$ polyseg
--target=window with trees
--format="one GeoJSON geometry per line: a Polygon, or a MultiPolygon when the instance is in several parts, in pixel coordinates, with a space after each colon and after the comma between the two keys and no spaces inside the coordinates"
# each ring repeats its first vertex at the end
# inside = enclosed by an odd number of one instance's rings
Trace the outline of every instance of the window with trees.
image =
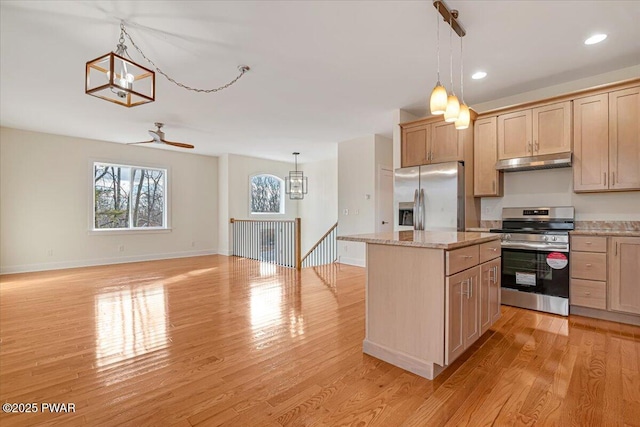
{"type": "Polygon", "coordinates": [[[137,229],[166,228],[167,218],[166,200],[167,174],[166,169],[159,169],[133,166],[102,163],[95,162],[93,167],[94,173],[94,215],[93,226],[95,230],[114,229],[137,229]]]}
{"type": "Polygon", "coordinates": [[[268,174],[258,174],[250,177],[250,212],[253,214],[284,214],[284,201],[283,192],[284,180],[276,176],[268,174]]]}

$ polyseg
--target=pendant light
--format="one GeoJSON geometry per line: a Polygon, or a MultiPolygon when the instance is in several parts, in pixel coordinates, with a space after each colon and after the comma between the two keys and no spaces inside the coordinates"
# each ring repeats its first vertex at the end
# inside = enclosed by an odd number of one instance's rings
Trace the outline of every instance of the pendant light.
{"type": "MultiPolygon", "coordinates": [[[[447,93],[445,87],[441,84],[440,80],[440,66],[439,21],[439,17],[440,16],[436,15],[437,43],[437,81],[436,85],[431,94],[430,99],[430,109],[432,115],[440,115],[444,114],[446,109],[447,103],[447,93]]],[[[437,8],[439,13],[440,12],[438,3],[437,8]]]]}
{"type": "Polygon", "coordinates": [[[469,108],[464,101],[463,76],[464,76],[463,67],[463,39],[464,38],[460,37],[460,82],[461,88],[460,109],[458,117],[455,123],[455,128],[459,130],[468,129],[470,122],[470,113],[469,108]]]}
{"type": "Polygon", "coordinates": [[[288,194],[290,199],[295,200],[299,200],[304,199],[304,195],[307,194],[307,177],[304,176],[303,171],[298,171],[297,166],[297,156],[301,153],[295,152],[293,153],[295,160],[295,170],[289,172],[289,175],[285,179],[285,193],[288,194]]]}
{"type": "Polygon", "coordinates": [[[451,15],[449,20],[450,30],[450,67],[451,87],[451,91],[447,99],[447,104],[446,109],[444,114],[444,118],[445,122],[454,122],[457,120],[460,110],[460,105],[458,100],[453,90],[453,57],[452,38],[453,26],[452,28],[451,15]]]}

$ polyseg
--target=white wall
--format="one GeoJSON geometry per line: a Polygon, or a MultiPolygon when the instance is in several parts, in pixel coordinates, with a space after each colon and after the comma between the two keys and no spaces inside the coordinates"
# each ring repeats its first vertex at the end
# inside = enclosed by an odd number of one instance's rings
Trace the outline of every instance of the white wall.
{"type": "Polygon", "coordinates": [[[298,202],[298,212],[301,219],[301,233],[302,255],[306,254],[309,250],[328,229],[336,223],[338,216],[338,173],[337,148],[336,156],[330,159],[302,164],[299,167],[308,178],[309,187],[308,192],[304,199],[298,202]]]}
{"type": "MultiPolygon", "coordinates": [[[[375,233],[377,184],[376,173],[378,165],[391,168],[393,159],[393,141],[378,135],[371,135],[338,143],[338,235],[345,235],[375,233]]],[[[342,263],[361,266],[365,266],[365,243],[338,241],[338,255],[342,263]]]]}
{"type": "Polygon", "coordinates": [[[5,128],[0,128],[0,272],[5,273],[30,271],[198,255],[217,253],[217,158],[147,147],[133,146],[5,128]],[[93,160],[148,166],[164,167],[169,169],[171,224],[172,230],[168,232],[109,233],[99,234],[90,233],[92,201],[92,173],[91,164],[93,160]]]}
{"type": "Polygon", "coordinates": [[[298,217],[298,202],[285,197],[285,215],[271,214],[249,214],[250,199],[249,186],[250,175],[266,173],[274,175],[284,179],[288,174],[290,170],[294,170],[294,164],[238,155],[229,154],[221,156],[221,167],[219,176],[220,196],[226,199],[220,201],[218,233],[218,250],[220,254],[231,255],[231,250],[229,242],[230,233],[229,222],[230,218],[243,219],[293,219],[298,217]]]}
{"type": "Polygon", "coordinates": [[[514,172],[506,173],[504,179],[504,196],[500,198],[482,198],[482,220],[500,220],[502,207],[541,206],[575,206],[576,220],[581,221],[603,220],[640,221],[640,192],[592,193],[573,193],[573,180],[571,168],[514,172]]]}

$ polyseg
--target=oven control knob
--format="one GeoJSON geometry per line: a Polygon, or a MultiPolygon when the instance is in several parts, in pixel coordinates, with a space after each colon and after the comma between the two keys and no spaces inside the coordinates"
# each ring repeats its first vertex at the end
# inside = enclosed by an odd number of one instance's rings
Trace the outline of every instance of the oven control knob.
{"type": "Polygon", "coordinates": [[[555,237],[554,235],[552,238],[552,241],[556,241],[557,239],[556,235],[555,237]]]}
{"type": "Polygon", "coordinates": [[[543,241],[547,241],[548,240],[548,236],[543,236],[542,239],[543,241]]]}
{"type": "Polygon", "coordinates": [[[511,235],[509,234],[505,234],[503,237],[504,240],[509,240],[511,239],[511,235]]]}

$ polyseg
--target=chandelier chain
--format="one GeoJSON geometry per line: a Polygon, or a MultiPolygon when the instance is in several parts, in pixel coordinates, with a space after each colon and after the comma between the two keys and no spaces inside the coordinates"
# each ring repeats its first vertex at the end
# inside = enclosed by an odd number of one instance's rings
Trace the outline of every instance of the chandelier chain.
{"type": "MultiPolygon", "coordinates": [[[[147,62],[151,64],[159,74],[163,75],[166,79],[180,87],[194,92],[207,93],[217,92],[229,87],[238,81],[250,68],[246,66],[239,66],[240,73],[237,77],[226,84],[217,88],[209,89],[204,89],[194,88],[177,81],[161,70],[152,60],[148,58],[136,44],[130,35],[126,30],[124,23],[121,21],[120,28],[121,30],[119,43],[124,45],[124,36],[126,36],[133,46],[147,62]]],[[[133,60],[129,55],[125,49],[125,52],[129,58],[133,60]]]]}

